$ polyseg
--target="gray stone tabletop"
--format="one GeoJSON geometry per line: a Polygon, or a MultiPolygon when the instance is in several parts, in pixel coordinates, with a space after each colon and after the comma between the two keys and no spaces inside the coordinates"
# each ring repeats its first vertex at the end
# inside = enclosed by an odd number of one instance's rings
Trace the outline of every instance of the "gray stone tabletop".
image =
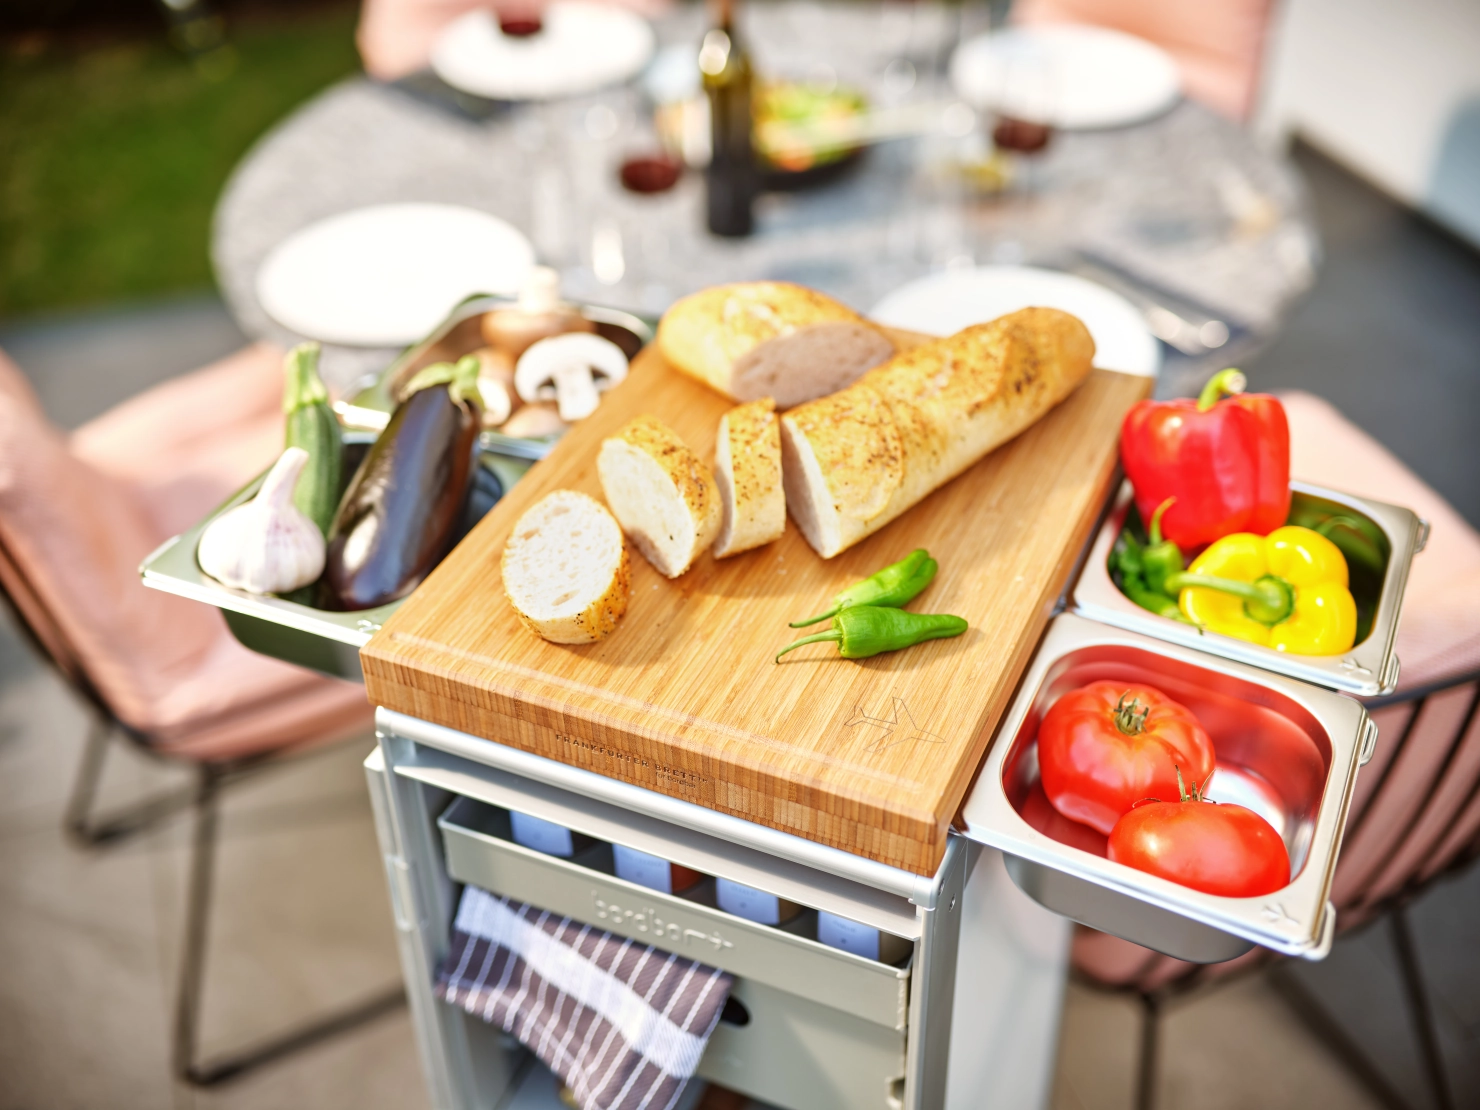
{"type": "MultiPolygon", "coordinates": [[[[624,156],[654,146],[650,107],[639,82],[568,100],[510,106],[470,102],[425,75],[396,85],[352,78],[315,98],[265,136],[236,169],[217,208],[212,253],[220,286],[244,332],[290,344],[298,339],[266,316],[253,294],[257,271],[273,246],[323,217],[362,206],[406,200],[466,205],[503,218],[529,235],[542,261],[559,267],[569,297],[657,315],[676,297],[721,281],[772,278],[808,283],[865,312],[891,289],[938,269],[976,264],[1025,263],[1073,269],[1088,257],[1229,322],[1236,340],[1203,359],[1170,359],[1160,392],[1179,388],[1222,360],[1241,357],[1273,334],[1289,304],[1310,284],[1318,248],[1297,174],[1240,127],[1189,101],[1142,125],[1094,132],[1060,132],[999,196],[974,193],[950,167],[982,146],[985,126],[880,144],[838,179],[809,190],[765,195],[757,207],[757,234],[743,241],[717,239],[703,230],[701,177],[691,172],[670,193],[642,197],[622,191],[615,170],[624,156]]],[[[875,102],[949,99],[943,66],[957,38],[975,31],[963,9],[899,3],[834,5],[791,1],[746,9],[751,51],[762,72],[836,79],[865,89],[875,102]]],[[[325,351],[325,376],[338,388],[389,363],[393,350],[339,348],[325,351]]],[[[697,43],[704,13],[686,6],[656,24],[660,46],[697,43]]]]}

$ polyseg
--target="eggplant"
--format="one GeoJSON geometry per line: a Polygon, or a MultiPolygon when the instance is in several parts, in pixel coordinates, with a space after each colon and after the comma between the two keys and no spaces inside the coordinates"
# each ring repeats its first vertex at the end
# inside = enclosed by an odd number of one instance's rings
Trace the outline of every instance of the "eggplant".
{"type": "Polygon", "coordinates": [[[406,394],[350,481],[330,526],[323,588],[328,606],[351,611],[379,606],[408,595],[447,554],[459,532],[473,480],[481,418],[477,386],[478,360],[464,357],[455,365],[440,362],[421,371],[409,382],[406,394]]]}

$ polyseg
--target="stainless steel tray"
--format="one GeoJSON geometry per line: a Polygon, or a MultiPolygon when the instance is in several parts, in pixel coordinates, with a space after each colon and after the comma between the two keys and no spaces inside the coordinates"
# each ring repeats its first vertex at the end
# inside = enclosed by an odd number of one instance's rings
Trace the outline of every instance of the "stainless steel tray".
{"type": "MultiPolygon", "coordinates": [[[[338,677],[363,683],[358,652],[401,602],[355,612],[333,612],[271,596],[256,595],[226,587],[201,572],[194,556],[203,530],[216,516],[254,496],[265,474],[244,487],[193,528],[161,545],[143,561],[139,570],[146,586],[220,608],[234,636],[251,650],[338,677]]],[[[483,345],[475,319],[490,308],[509,303],[506,298],[478,296],[461,303],[430,337],[410,348],[383,373],[359,384],[349,404],[336,406],[346,427],[346,443],[371,443],[394,405],[394,387],[424,365],[465,354],[483,345]]],[[[506,492],[551,445],[549,441],[516,439],[488,431],[480,438],[481,464],[493,472],[506,492]]],[[[652,339],[653,324],[627,312],[585,305],[580,310],[633,353],[652,339]]]]}
{"type": "Polygon", "coordinates": [[[1387,536],[1389,552],[1368,636],[1344,655],[1327,657],[1292,655],[1216,633],[1206,632],[1142,609],[1122,593],[1109,576],[1108,560],[1131,503],[1131,486],[1125,483],[1100,529],[1068,602],[1072,611],[1095,620],[1359,696],[1387,695],[1397,687],[1399,664],[1394,647],[1401,606],[1412,559],[1426,544],[1429,525],[1410,510],[1304,483],[1292,482],[1292,509],[1310,508],[1366,518],[1387,536]]]}
{"type": "MultiPolygon", "coordinates": [[[[439,361],[452,361],[487,345],[476,319],[492,309],[513,305],[512,298],[478,294],[461,302],[429,337],[404,351],[385,371],[365,377],[348,391],[346,401],[335,405],[345,426],[379,431],[386,416],[395,408],[399,388],[421,369],[439,361]]],[[[592,305],[578,305],[581,314],[596,325],[597,333],[615,342],[631,359],[656,336],[655,322],[622,310],[592,305]]],[[[483,448],[530,459],[544,457],[554,439],[527,440],[504,436],[496,432],[485,432],[482,438],[483,448]]]]}
{"type": "Polygon", "coordinates": [[[1024,891],[1049,908],[1089,926],[1192,962],[1216,962],[1233,958],[1257,944],[1291,955],[1320,960],[1329,951],[1336,917],[1328,897],[1358,766],[1372,757],[1378,731],[1359,702],[1283,676],[1065,613],[1053,620],[993,742],[981,774],[963,809],[966,836],[1006,852],[1009,872],[1024,891]],[[1038,785],[1036,732],[1044,713],[1065,691],[1098,679],[1147,682],[1189,706],[1208,726],[1220,756],[1209,797],[1253,808],[1283,832],[1294,875],[1289,885],[1268,897],[1232,898],[1210,895],[1107,860],[1101,834],[1058,816],[1038,785]]]}

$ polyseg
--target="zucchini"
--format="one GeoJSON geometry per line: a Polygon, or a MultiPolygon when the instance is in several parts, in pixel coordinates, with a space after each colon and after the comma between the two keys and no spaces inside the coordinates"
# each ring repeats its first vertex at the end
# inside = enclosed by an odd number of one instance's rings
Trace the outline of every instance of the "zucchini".
{"type": "Polygon", "coordinates": [[[327,535],[338,505],[342,463],[342,440],[339,422],[329,403],[327,391],[318,373],[319,343],[309,342],[293,348],[284,360],[285,385],[284,408],[286,416],[285,447],[297,446],[308,452],[309,459],[295,488],[294,504],[327,535]]]}

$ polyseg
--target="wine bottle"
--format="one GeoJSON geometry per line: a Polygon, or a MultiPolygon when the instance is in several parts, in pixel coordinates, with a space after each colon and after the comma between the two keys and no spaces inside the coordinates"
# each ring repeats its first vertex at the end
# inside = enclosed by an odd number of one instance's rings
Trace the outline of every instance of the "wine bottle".
{"type": "Polygon", "coordinates": [[[711,159],[706,172],[706,214],[709,231],[728,238],[749,235],[753,229],[753,205],[758,179],[752,139],[752,92],[753,76],[750,61],[735,31],[732,0],[717,0],[717,23],[705,36],[698,59],[710,108],[711,132],[711,159]]]}

